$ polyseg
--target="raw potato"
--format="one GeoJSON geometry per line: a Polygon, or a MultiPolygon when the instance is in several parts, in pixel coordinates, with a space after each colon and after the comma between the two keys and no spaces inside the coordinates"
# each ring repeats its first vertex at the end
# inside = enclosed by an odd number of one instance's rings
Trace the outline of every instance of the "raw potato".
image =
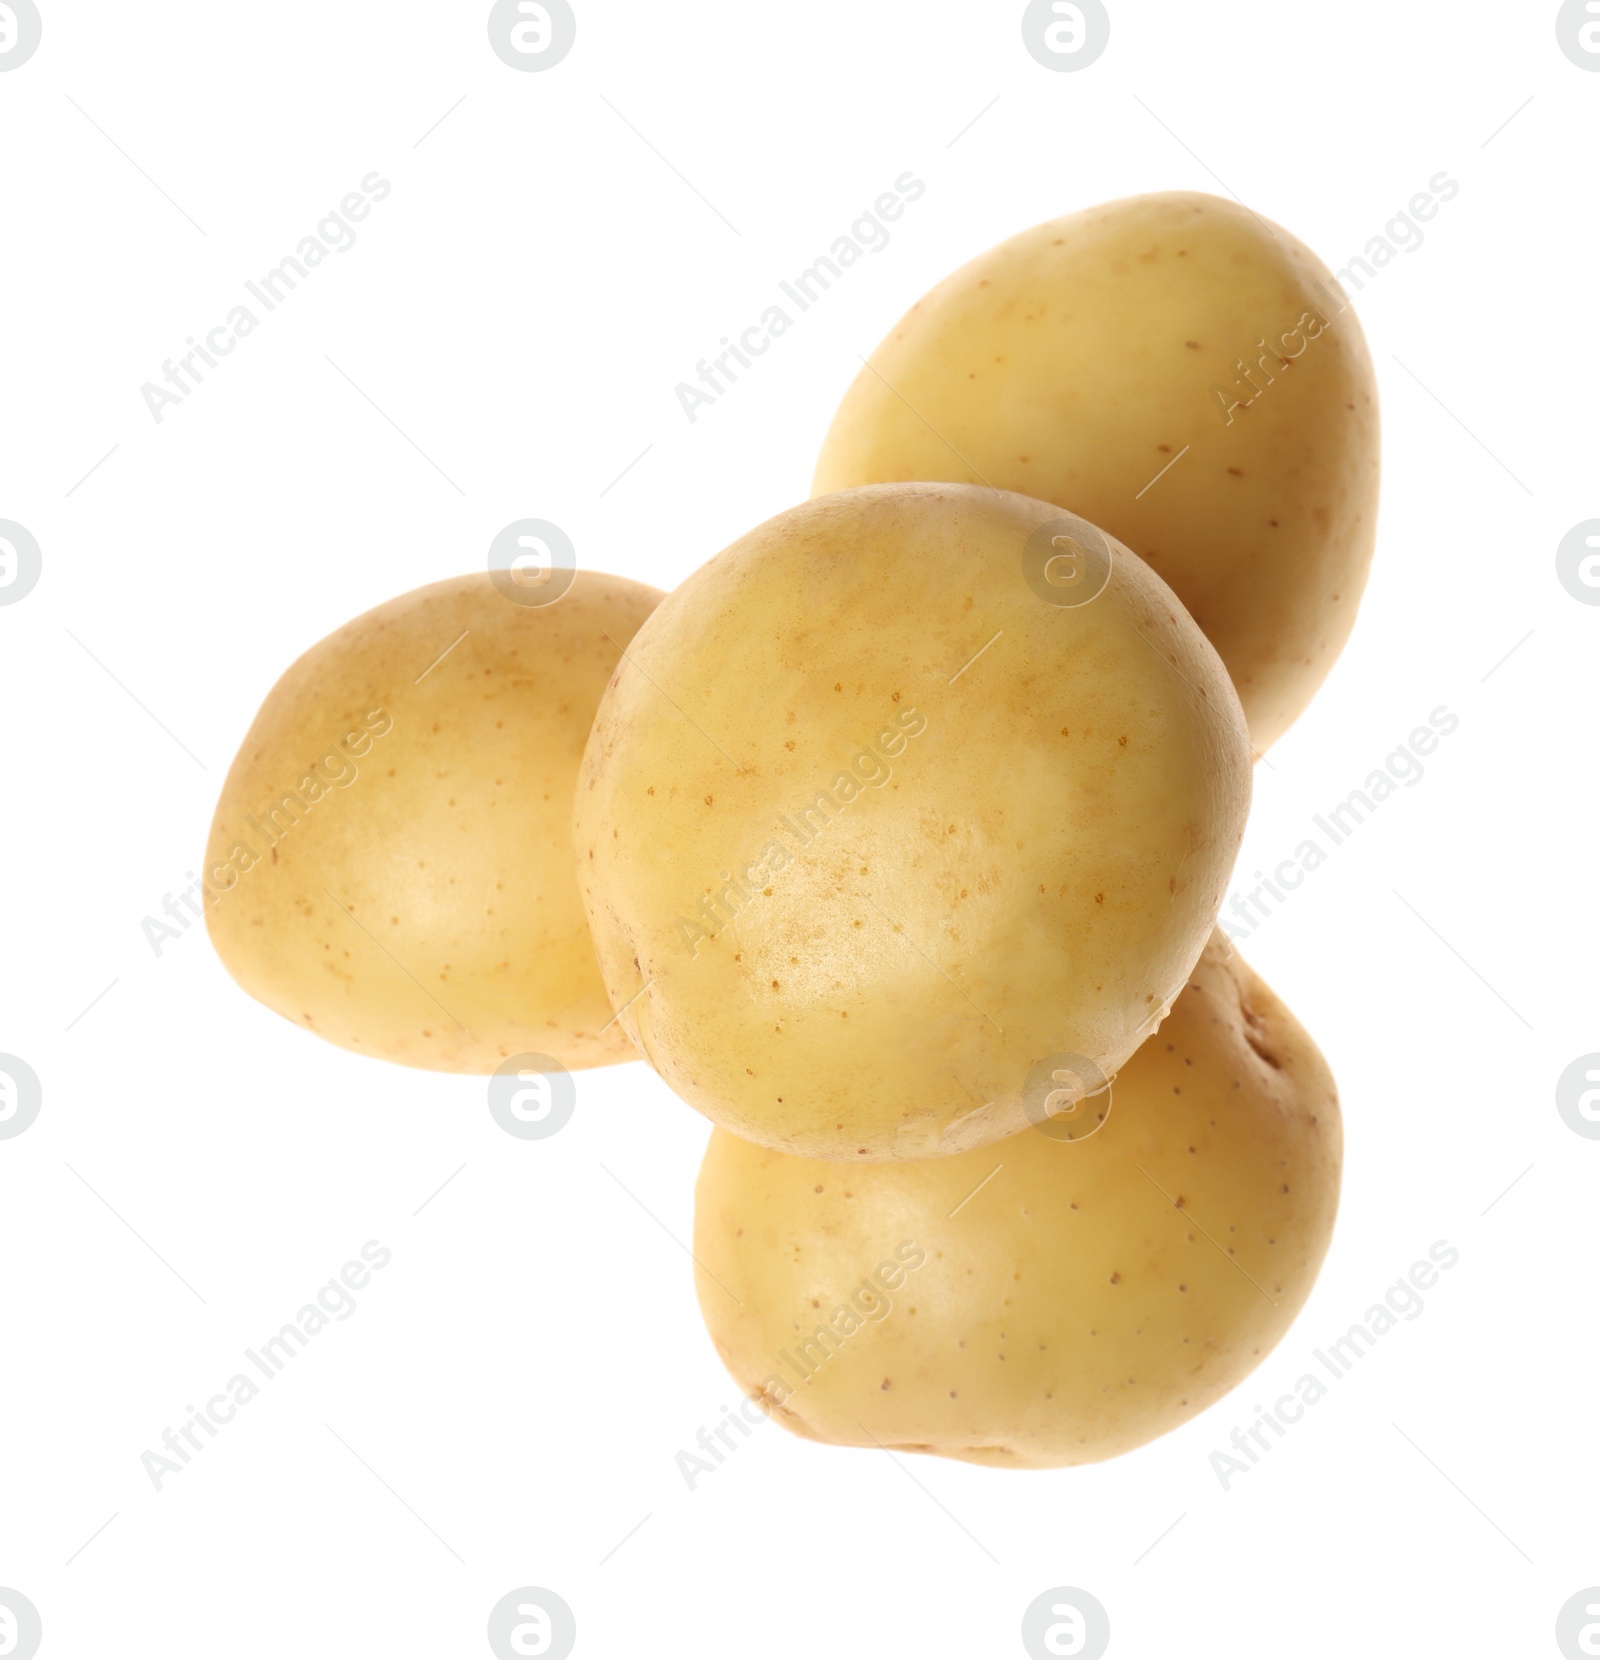
{"type": "Polygon", "coordinates": [[[574,822],[582,888],[607,989],[640,1050],[681,1096],[720,1125],[772,1148],[828,1159],[921,1158],[975,1148],[1025,1126],[1024,1087],[1038,1062],[1066,1052],[1109,1074],[1163,1014],[1205,945],[1239,844],[1251,789],[1244,721],[1220,662],[1170,592],[1141,561],[1039,501],[959,485],[866,488],[804,504],[751,531],[674,591],[640,632],[601,704],[581,776],[574,822]],[[1025,554],[1061,527],[1061,593],[1072,593],[1071,572],[1102,571],[1081,543],[1098,543],[1111,568],[1099,597],[1065,605],[1025,581],[1025,554]]]}
{"type": "Polygon", "coordinates": [[[1123,199],[1041,225],[1001,244],[944,280],[904,316],[845,395],[822,450],[813,487],[818,495],[865,483],[918,479],[987,483],[1062,504],[1124,541],[1168,582],[1217,649],[1237,688],[1257,751],[1267,749],[1303,711],[1349,637],[1373,552],[1380,463],[1376,386],[1363,332],[1326,267],[1301,243],[1235,202],[1181,191],[1123,199]]]}
{"type": "Polygon", "coordinates": [[[793,1432],[830,1443],[931,1452],[991,1466],[1040,1467],[1100,1461],[1146,1443],[1202,1411],[1245,1378],[1284,1334],[1308,1295],[1328,1245],[1338,1198],[1342,1137],[1334,1080],[1309,1034],[1218,934],[1161,1028],[1116,1077],[1103,1127],[1083,1141],[1057,1140],[1040,1128],[956,1159],[851,1168],[790,1158],[715,1131],[698,1182],[695,1231],[698,1296],[714,1342],[739,1385],[793,1432]]]}
{"type": "Polygon", "coordinates": [[[417,589],[359,617],[302,655],[268,695],[228,775],[212,826],[204,873],[210,934],[228,970],[250,995],[333,1043],[396,1062],[450,1071],[489,1072],[514,1054],[543,1053],[572,1069],[637,1058],[606,1000],[572,872],[570,825],[574,784],[594,710],[621,651],[662,597],[652,587],[582,571],[557,602],[531,607],[502,596],[486,572],[417,589]]]}

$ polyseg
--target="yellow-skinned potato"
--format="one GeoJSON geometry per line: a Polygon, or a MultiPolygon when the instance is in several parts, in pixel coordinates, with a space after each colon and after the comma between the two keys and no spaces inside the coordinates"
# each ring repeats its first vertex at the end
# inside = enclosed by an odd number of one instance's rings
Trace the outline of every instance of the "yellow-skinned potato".
{"type": "Polygon", "coordinates": [[[1216,655],[1165,586],[1140,560],[1044,502],[959,485],[901,485],[851,491],[795,507],[739,539],[669,596],[640,632],[600,706],[579,782],[574,823],[579,876],[608,993],[640,1050],[682,1097],[719,1124],[755,1141],[808,1157],[873,1160],[955,1154],[1023,1128],[1029,1074],[1052,1054],[1077,1056],[1086,1075],[1120,1066],[1177,993],[1206,942],[1241,836],[1250,790],[1248,743],[1236,699],[1216,655]]]}
{"type": "Polygon", "coordinates": [[[1087,518],[1143,556],[1172,587],[1220,654],[1237,688],[1257,751],[1267,749],[1303,711],[1350,635],[1374,547],[1379,469],[1378,405],[1371,361],[1360,326],[1326,267],[1299,241],[1238,204],[1201,193],[1173,192],[1122,199],[1040,225],[999,245],[942,281],[900,320],[846,393],[823,447],[813,483],[817,495],[855,485],[913,479],[982,482],[1055,502],[1087,518]]]}
{"type": "Polygon", "coordinates": [[[661,597],[656,590],[621,578],[579,572],[558,600],[537,606],[511,599],[488,573],[450,579],[404,595],[350,622],[302,655],[270,692],[228,773],[211,830],[204,873],[210,934],[227,969],[250,995],[332,1043],[403,1064],[462,1072],[490,1072],[514,1054],[542,1053],[573,1069],[636,1058],[605,997],[573,875],[570,830],[574,783],[596,705],[621,652],[661,597]]]}
{"type": "Polygon", "coordinates": [[[1214,937],[1164,1025],[1117,1075],[1110,1093],[1077,1108],[1105,1119],[1085,1140],[1053,1139],[1054,1120],[983,1150],[944,1160],[848,1167],[788,1157],[715,1131],[698,1181],[695,1230],[698,1294],[710,1334],[735,1380],[793,1432],[830,1443],[928,1452],[1001,1467],[1045,1467],[1099,1461],[1139,1446],[1185,1422],[1240,1383],[1281,1338],[1308,1295],[1328,1245],[1338,1199],[1342,1138],[1335,1083],[1308,1033],[1219,935],[1214,937]]]}

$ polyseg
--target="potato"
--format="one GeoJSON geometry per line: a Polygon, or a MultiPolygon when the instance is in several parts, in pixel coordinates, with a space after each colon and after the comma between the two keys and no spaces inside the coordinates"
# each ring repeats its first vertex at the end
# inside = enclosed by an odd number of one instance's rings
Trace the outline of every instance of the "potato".
{"type": "Polygon", "coordinates": [[[698,1297],[714,1342],[738,1384],[794,1433],[831,1443],[930,1452],[991,1466],[1036,1467],[1096,1462],[1140,1446],[1199,1413],[1244,1379],[1282,1337],[1308,1295],[1328,1245],[1338,1198],[1342,1136],[1334,1080],[1308,1033],[1218,933],[1164,1023],[1101,1095],[1076,1109],[1098,1133],[1058,1140],[1052,1118],[996,1145],[948,1159],[850,1168],[786,1156],[715,1131],[698,1182],[695,1229],[698,1297]]]}
{"type": "Polygon", "coordinates": [[[716,1122],[757,1142],[807,1157],[866,1160],[951,1155],[1025,1127],[1024,1087],[1037,1064],[1065,1051],[1108,1073],[1128,1057],[1181,987],[1209,934],[1240,839],[1251,787],[1244,721],[1221,664],[1168,589],[1135,557],[1047,503],[960,485],[905,485],[856,490],[795,507],[741,538],[671,594],[641,630],[602,701],[583,765],[574,819],[580,878],[606,988],[639,1048],[677,1093],[716,1122]]]}
{"type": "Polygon", "coordinates": [[[1178,191],[1119,200],[1038,226],[994,248],[940,283],[899,321],[847,392],[822,449],[813,490],[819,495],[860,484],[909,480],[978,481],[1055,502],[1084,516],[1143,556],[1172,587],[1221,656],[1238,690],[1258,752],[1273,743],[1303,711],[1349,637],[1373,552],[1378,488],[1378,415],[1375,379],[1361,328],[1325,266],[1291,235],[1231,201],[1178,191]]]}
{"type": "Polygon", "coordinates": [[[354,620],[303,654],[270,692],[228,774],[212,825],[204,873],[210,934],[227,969],[249,994],[332,1043],[388,1060],[449,1071],[489,1072],[521,1053],[548,1055],[570,1069],[636,1058],[605,997],[572,871],[570,822],[577,769],[597,702],[622,649],[661,598],[656,590],[616,577],[579,573],[557,602],[535,607],[504,596],[489,573],[459,577],[408,593],[354,620]]]}

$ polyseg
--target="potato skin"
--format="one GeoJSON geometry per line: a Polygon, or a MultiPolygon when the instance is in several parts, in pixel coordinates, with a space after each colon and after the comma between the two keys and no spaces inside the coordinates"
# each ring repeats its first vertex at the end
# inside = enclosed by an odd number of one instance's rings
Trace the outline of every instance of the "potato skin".
{"type": "Polygon", "coordinates": [[[1099,1461],[1138,1447],[1193,1417],[1243,1380],[1282,1337],[1309,1293],[1329,1243],[1339,1191],[1343,1131],[1333,1078],[1310,1036],[1219,934],[1214,936],[1165,1024],[1116,1076],[1107,1120],[1090,1138],[1066,1143],[1035,1129],[959,1158],[850,1168],[788,1157],[714,1131],[697,1185],[695,1243],[697,1293],[710,1334],[735,1380],[789,1430],[825,1442],[928,1452],[1001,1467],[1047,1467],[1099,1461]]]}
{"type": "Polygon", "coordinates": [[[1218,659],[1168,590],[1140,560],[1117,548],[1105,591],[1076,608],[1047,603],[1023,580],[1023,547],[1059,510],[1010,494],[950,484],[859,489],[795,507],[740,539],[673,592],[640,632],[601,703],[580,779],[574,821],[579,877],[606,986],[636,1044],[678,1094],[721,1126],[799,1156],[865,1160],[954,1154],[1023,1128],[1026,1075],[1046,1056],[1071,1051],[1110,1073],[1129,1055],[1183,984],[1211,929],[1242,833],[1251,781],[1242,715],[1218,659]]]}
{"type": "Polygon", "coordinates": [[[934,287],[890,332],[845,395],[820,453],[813,489],[819,495],[866,483],[916,479],[982,482],[1059,503],[1108,531],[1146,559],[1171,586],[1220,654],[1237,687],[1257,752],[1267,749],[1304,710],[1349,637],[1373,553],[1378,498],[1379,432],[1376,384],[1363,332],[1326,267],[1300,241],[1236,203],[1201,193],[1171,192],[1118,200],[1039,225],[993,248],[934,287]]]}
{"type": "Polygon", "coordinates": [[[205,865],[209,933],[227,969],[250,995],[334,1044],[392,1061],[453,1072],[490,1072],[511,1055],[540,1052],[573,1069],[637,1058],[605,998],[572,870],[570,815],[577,771],[596,705],[621,651],[662,596],[624,578],[581,572],[556,603],[528,608],[501,595],[486,572],[449,579],[398,597],[349,623],[304,653],[269,693],[229,771],[211,828],[205,865]]]}

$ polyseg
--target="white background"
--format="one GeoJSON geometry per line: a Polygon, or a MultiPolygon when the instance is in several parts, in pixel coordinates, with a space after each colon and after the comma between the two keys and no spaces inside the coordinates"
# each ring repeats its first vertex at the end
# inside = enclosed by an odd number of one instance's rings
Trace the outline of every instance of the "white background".
{"type": "Polygon", "coordinates": [[[484,5],[135,6],[44,0],[43,47],[0,83],[0,516],[26,524],[44,549],[36,591],[0,612],[0,1042],[43,1078],[43,1114],[0,1150],[0,1577],[41,1609],[45,1656],[479,1656],[490,1606],[517,1585],[552,1586],[577,1612],[579,1656],[1012,1656],[1024,1607],[1048,1586],[1085,1586],[1110,1610],[1113,1656],[1554,1655],[1557,1608],[1600,1576],[1593,1517],[1597,1144],[1557,1117],[1555,1078],[1600,1041],[1594,956],[1595,650],[1600,617],[1556,582],[1557,541],[1599,511],[1593,159],[1600,84],[1557,50],[1553,3],[1330,8],[1113,0],[1110,49],[1082,73],[1050,73],[1023,51],[1018,2],[672,6],[579,0],[577,48],[549,73],[514,73],[488,49],[484,5]],[[684,1247],[706,1126],[641,1065],[580,1075],[577,1117],[552,1140],[513,1141],[490,1120],[482,1080],[394,1069],[318,1043],[237,992],[198,927],[155,957],[140,928],[196,866],[225,768],[270,682],[306,645],[391,594],[481,565],[494,532],[525,515],[563,525],[584,563],[670,588],[744,529],[803,498],[833,404],[884,330],[939,276],[1018,228],[1107,198],[1158,188],[1229,189],[1342,267],[1441,169],[1461,190],[1357,300],[1382,385],[1385,475],[1378,554],[1356,635],[1310,711],[1258,770],[1241,890],[1442,704],[1461,722],[1432,758],[1242,948],[1316,1036],[1341,1082],[1349,1147],[1342,1216],[1326,1268],[1300,1320],[1254,1381],[1172,1436],[1106,1466],[1029,1475],[811,1445],[768,1425],[692,1493],[673,1460],[736,1396],[700,1324],[684,1247]],[[928,186],[892,234],[692,426],[672,391],[908,168],[928,186]],[[159,1494],[139,1459],[373,1237],[394,1259],[337,1323],[159,1494]],[[1224,1493],[1207,1458],[1441,1238],[1461,1263],[1258,1467],[1224,1493]],[[358,232],[158,426],[138,390],[374,169],[394,186],[358,232]]]}

